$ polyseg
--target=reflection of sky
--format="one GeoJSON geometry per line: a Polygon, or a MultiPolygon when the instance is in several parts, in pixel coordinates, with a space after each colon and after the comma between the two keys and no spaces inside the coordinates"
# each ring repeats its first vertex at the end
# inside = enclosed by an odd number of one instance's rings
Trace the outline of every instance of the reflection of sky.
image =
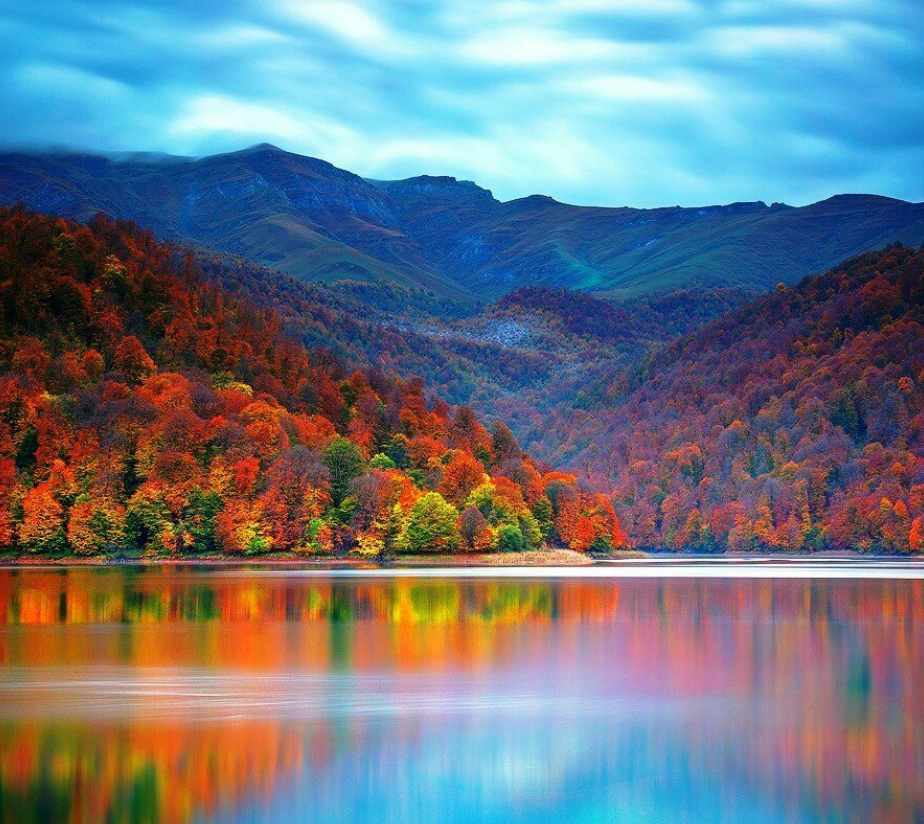
{"type": "Polygon", "coordinates": [[[916,200],[924,199],[924,49],[924,6],[917,0],[370,0],[94,0],[8,0],[0,8],[3,142],[19,145],[61,143],[108,150],[147,149],[199,154],[234,149],[265,140],[325,159],[369,177],[393,178],[428,172],[474,179],[504,199],[540,192],[578,203],[645,206],[761,199],[803,203],[841,192],[868,191],[916,200]]]}
{"type": "Polygon", "coordinates": [[[293,780],[285,780],[271,799],[250,803],[218,821],[259,822],[426,822],[589,822],[701,822],[752,822],[762,824],[816,820],[808,787],[787,787],[793,796],[787,799],[764,796],[739,775],[723,750],[733,741],[742,718],[717,698],[705,705],[690,705],[682,712],[644,713],[637,717],[521,717],[485,713],[409,730],[396,723],[375,723],[357,750],[346,749],[331,762],[318,768],[310,766],[293,780]],[[696,736],[707,720],[712,740],[696,736]]]}

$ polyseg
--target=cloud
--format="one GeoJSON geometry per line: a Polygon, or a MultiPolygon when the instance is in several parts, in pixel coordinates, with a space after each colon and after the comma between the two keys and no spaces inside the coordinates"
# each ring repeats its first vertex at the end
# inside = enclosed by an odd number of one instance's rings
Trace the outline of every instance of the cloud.
{"type": "Polygon", "coordinates": [[[720,53],[731,55],[765,55],[769,57],[775,55],[784,56],[793,53],[814,53],[823,52],[836,53],[848,48],[849,44],[842,34],[836,30],[803,26],[748,26],[734,25],[715,29],[707,40],[708,44],[720,53]]]}
{"type": "Polygon", "coordinates": [[[672,102],[680,104],[698,102],[711,96],[707,88],[688,77],[680,77],[672,79],[616,74],[599,74],[558,81],[553,86],[554,90],[570,95],[577,95],[606,104],[624,101],[672,102]]]}
{"type": "Polygon", "coordinates": [[[300,23],[324,33],[343,43],[369,54],[384,53],[405,53],[400,34],[394,31],[366,7],[350,0],[282,0],[275,5],[275,11],[289,23],[300,23]]]}
{"type": "Polygon", "coordinates": [[[194,137],[198,140],[207,140],[214,134],[224,135],[229,134],[247,136],[265,135],[271,139],[293,140],[299,137],[303,128],[299,121],[271,106],[238,101],[218,95],[207,95],[192,99],[177,118],[167,127],[170,132],[181,138],[194,137]]]}
{"type": "Polygon", "coordinates": [[[194,48],[202,48],[220,50],[238,50],[248,48],[271,48],[290,39],[287,35],[264,27],[238,23],[216,29],[210,29],[199,32],[197,36],[190,37],[189,41],[194,48]]]}
{"type": "Polygon", "coordinates": [[[457,48],[457,55],[465,61],[474,61],[482,65],[507,66],[538,66],[571,63],[587,63],[603,61],[615,57],[621,46],[605,40],[568,37],[565,33],[541,29],[527,30],[513,28],[487,34],[462,43],[457,48]]]}
{"type": "Polygon", "coordinates": [[[924,200],[923,6],[916,0],[597,0],[228,0],[218,5],[179,0],[11,0],[0,7],[0,68],[8,84],[0,103],[4,143],[18,146],[68,143],[86,149],[143,149],[201,154],[268,140],[369,176],[394,177],[426,173],[472,178],[505,199],[540,192],[571,202],[614,205],[696,204],[758,199],[803,203],[844,191],[868,191],[924,200]]]}
{"type": "Polygon", "coordinates": [[[18,70],[14,81],[24,93],[37,85],[45,87],[56,97],[100,98],[115,100],[125,95],[130,90],[124,83],[71,66],[45,63],[26,63],[18,70]]]}

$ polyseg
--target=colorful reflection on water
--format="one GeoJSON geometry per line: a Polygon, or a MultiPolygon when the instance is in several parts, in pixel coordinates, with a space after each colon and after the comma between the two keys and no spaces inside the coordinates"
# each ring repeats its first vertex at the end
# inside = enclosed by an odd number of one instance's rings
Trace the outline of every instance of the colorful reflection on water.
{"type": "Polygon", "coordinates": [[[905,822],[924,821],[924,580],[749,580],[745,579],[513,580],[306,577],[256,571],[110,568],[0,571],[0,822],[400,822],[905,822]]]}

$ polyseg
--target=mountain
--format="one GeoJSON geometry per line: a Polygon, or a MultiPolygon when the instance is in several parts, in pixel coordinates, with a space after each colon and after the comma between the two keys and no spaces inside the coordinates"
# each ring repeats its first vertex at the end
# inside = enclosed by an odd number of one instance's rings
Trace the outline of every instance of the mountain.
{"type": "Polygon", "coordinates": [[[896,246],[850,259],[827,272],[744,305],[616,373],[589,393],[593,400],[584,410],[553,409],[534,426],[530,445],[561,464],[578,466],[613,494],[616,510],[635,546],[712,550],[808,551],[820,549],[900,552],[924,551],[924,250],[896,246]]]}
{"type": "MultiPolygon", "coordinates": [[[[210,275],[189,255],[155,241],[151,232],[100,215],[85,226],[15,208],[0,208],[0,554],[193,556],[211,554],[355,555],[378,558],[395,552],[520,551],[551,541],[579,550],[612,548],[626,543],[609,499],[578,489],[574,477],[547,470],[524,453],[503,423],[486,429],[467,408],[426,399],[421,380],[403,380],[369,365],[348,373],[328,351],[304,348],[286,327],[286,317],[270,307],[271,285],[251,281],[249,269],[210,275]],[[240,284],[234,292],[220,284],[222,279],[240,284]]],[[[313,321],[348,342],[335,313],[313,321]]]]}
{"type": "Polygon", "coordinates": [[[307,282],[236,256],[190,248],[205,273],[224,288],[278,312],[288,330],[310,349],[319,348],[341,360],[346,371],[372,363],[406,377],[422,376],[432,394],[451,403],[472,405],[480,414],[507,422],[517,435],[534,440],[541,451],[547,444],[537,437],[547,413],[560,409],[580,409],[600,400],[610,377],[658,346],[696,330],[710,320],[757,297],[755,292],[736,288],[704,288],[646,295],[626,300],[603,300],[586,293],[525,287],[479,310],[451,301],[434,301],[431,295],[392,284],[345,281],[334,283],[307,282]]]}
{"type": "MultiPolygon", "coordinates": [[[[690,290],[613,301],[578,292],[532,288],[520,290],[479,311],[454,318],[418,314],[426,304],[402,317],[372,308],[379,298],[347,294],[338,286],[287,283],[275,272],[258,281],[281,291],[269,300],[280,307],[301,293],[358,327],[338,326],[329,337],[345,342],[344,357],[366,357],[404,374],[421,374],[442,396],[472,403],[481,413],[506,421],[529,453],[572,472],[611,496],[618,516],[634,546],[709,551],[924,551],[924,261],[924,250],[895,246],[847,260],[824,274],[762,296],[732,288],[690,290]]],[[[282,310],[294,329],[311,329],[320,311],[291,305],[282,310]]]]}
{"type": "MultiPolygon", "coordinates": [[[[619,209],[578,207],[535,196],[505,203],[469,196],[468,190],[454,198],[432,194],[429,184],[422,193],[418,182],[406,181],[383,186],[392,198],[406,232],[417,241],[435,267],[481,297],[495,298],[528,285],[593,291],[605,297],[629,297],[650,292],[707,286],[733,286],[760,291],[828,268],[844,258],[897,241],[918,245],[924,242],[924,205],[868,195],[842,195],[798,209],[781,204],[743,203],[703,208],[619,209]]],[[[442,189],[461,187],[443,183],[442,189]]]]}
{"type": "Polygon", "coordinates": [[[390,200],[377,187],[326,162],[281,151],[265,144],[242,151],[198,159],[136,153],[111,157],[74,153],[0,154],[0,201],[9,205],[19,201],[37,210],[84,222],[99,212],[132,221],[151,229],[164,240],[202,245],[246,257],[311,280],[355,279],[386,282],[427,289],[437,295],[467,300],[472,296],[429,266],[415,243],[400,233],[390,200]]]}
{"type": "Polygon", "coordinates": [[[924,243],[924,205],[869,195],[842,195],[804,207],[745,203],[699,208],[593,208],[568,205],[540,195],[500,203],[487,189],[450,177],[422,176],[399,181],[369,181],[323,161],[293,154],[265,144],[241,151],[197,159],[135,153],[108,156],[74,153],[0,153],[0,203],[23,202],[34,209],[84,221],[99,211],[147,225],[162,239],[200,245],[239,255],[312,281],[357,280],[394,283],[462,301],[492,300],[525,287],[591,291],[607,298],[630,297],[655,292],[715,286],[762,290],[828,269],[844,258],[898,241],[914,245],[924,243]]]}

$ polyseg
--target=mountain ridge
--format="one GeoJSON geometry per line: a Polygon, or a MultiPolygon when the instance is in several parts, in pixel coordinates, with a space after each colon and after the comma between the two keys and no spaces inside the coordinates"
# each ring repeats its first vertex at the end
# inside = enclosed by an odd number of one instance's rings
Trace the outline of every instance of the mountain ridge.
{"type": "Polygon", "coordinates": [[[759,201],[692,207],[670,206],[650,209],[571,205],[540,194],[502,202],[479,184],[450,176],[424,175],[393,181],[367,179],[318,158],[304,156],[264,143],[236,151],[196,158],[142,153],[0,152],[0,203],[23,202],[31,208],[84,222],[99,211],[150,227],[164,240],[200,245],[243,256],[308,280],[335,281],[343,278],[400,283],[458,300],[491,301],[524,287],[565,288],[616,298],[677,289],[719,286],[766,289],[826,270],[844,258],[896,242],[924,244],[924,205],[873,194],[840,194],[802,207],[759,201]]]}

